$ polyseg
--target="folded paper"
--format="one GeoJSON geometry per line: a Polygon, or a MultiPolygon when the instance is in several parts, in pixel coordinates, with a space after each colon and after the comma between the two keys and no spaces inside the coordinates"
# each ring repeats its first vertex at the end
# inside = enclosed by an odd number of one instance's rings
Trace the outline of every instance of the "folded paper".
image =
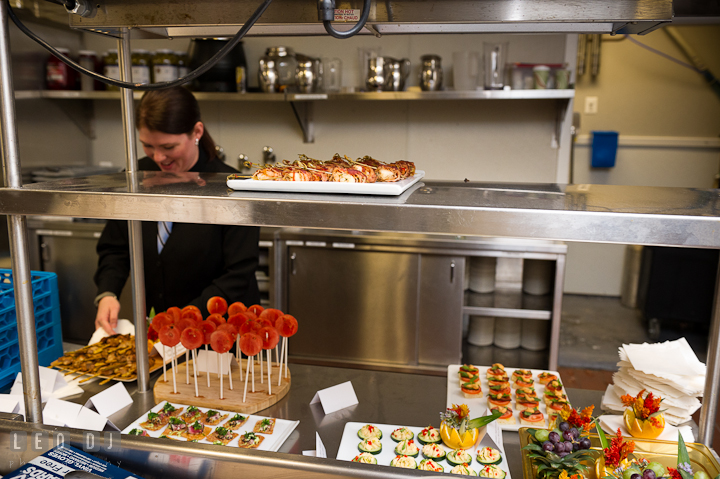
{"type": "Polygon", "coordinates": [[[358,404],[358,400],[353,387],[350,381],[318,391],[313,398],[310,404],[320,403],[326,415],[334,412],[358,404]]]}

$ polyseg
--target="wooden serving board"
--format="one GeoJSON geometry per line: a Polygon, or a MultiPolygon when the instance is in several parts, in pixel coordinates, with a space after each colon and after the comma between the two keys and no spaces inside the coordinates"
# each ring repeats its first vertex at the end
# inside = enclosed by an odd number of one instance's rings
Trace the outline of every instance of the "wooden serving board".
{"type": "Polygon", "coordinates": [[[281,384],[278,387],[279,366],[274,363],[271,369],[272,379],[272,395],[268,395],[267,370],[267,365],[264,361],[264,382],[260,384],[260,368],[258,362],[254,361],[255,383],[255,393],[251,392],[252,376],[249,381],[246,402],[243,402],[244,381],[247,364],[247,359],[242,359],[243,381],[239,380],[239,372],[237,368],[233,368],[233,390],[230,390],[227,373],[223,379],[223,399],[220,399],[220,382],[217,373],[210,373],[210,388],[207,387],[207,378],[205,372],[198,372],[198,387],[199,397],[195,397],[195,385],[193,377],[192,360],[187,363],[179,364],[176,371],[176,381],[177,393],[174,393],[171,368],[167,369],[167,383],[162,377],[158,378],[153,390],[156,403],[167,401],[174,403],[191,404],[195,406],[237,412],[243,414],[251,414],[269,407],[275,404],[287,394],[290,388],[291,376],[289,369],[287,378],[283,377],[281,384]],[[186,384],[186,364],[190,364],[190,384],[186,384]]]}

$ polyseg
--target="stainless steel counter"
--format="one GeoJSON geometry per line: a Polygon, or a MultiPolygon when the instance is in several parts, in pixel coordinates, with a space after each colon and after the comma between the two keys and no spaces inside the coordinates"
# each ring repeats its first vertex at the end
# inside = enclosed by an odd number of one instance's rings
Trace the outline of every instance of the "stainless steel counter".
{"type": "MultiPolygon", "coordinates": [[[[279,471],[286,476],[291,468],[293,477],[307,475],[331,477],[415,477],[423,474],[419,471],[404,471],[301,456],[303,450],[315,449],[315,431],[319,433],[326,447],[329,459],[336,456],[345,423],[350,421],[399,424],[414,426],[439,425],[439,412],[446,408],[446,377],[441,377],[291,364],[293,383],[288,395],[272,407],[260,412],[262,415],[299,420],[299,426],[280,449],[280,453],[268,453],[216,446],[123,436],[122,450],[106,454],[107,458],[121,461],[122,466],[147,478],[175,476],[179,479],[198,477],[198,468],[204,468],[203,477],[220,477],[220,472],[252,472],[252,477],[276,477],[279,471]],[[359,405],[328,415],[324,414],[320,406],[309,404],[317,390],[338,384],[345,381],[351,381],[359,400],[359,405]],[[168,471],[166,460],[185,467],[178,466],[168,471]]],[[[127,385],[135,403],[109,418],[122,430],[156,404],[151,393],[138,393],[134,382],[127,385]]],[[[8,461],[19,461],[18,456],[7,451],[10,442],[6,436],[7,431],[33,427],[28,424],[0,420],[0,475],[9,472],[8,461]]],[[[503,435],[511,474],[517,479],[522,477],[518,433],[506,431],[503,435]]],[[[570,389],[567,394],[577,408],[600,403],[601,392],[570,389]]],[[[85,387],[85,394],[67,399],[81,404],[105,387],[95,383],[85,387]]],[[[156,373],[150,378],[154,382],[162,373],[156,373]]],[[[22,458],[27,460],[40,453],[33,453],[22,458]]],[[[58,430],[46,426],[45,430],[58,430]]],[[[480,416],[482,411],[472,411],[480,416]]]]}
{"type": "Polygon", "coordinates": [[[571,185],[499,184],[427,181],[416,185],[398,197],[383,197],[366,195],[294,194],[240,192],[227,189],[224,174],[188,174],[187,183],[169,183],[164,173],[145,172],[138,193],[128,193],[125,174],[119,174],[33,184],[20,189],[0,188],[0,212],[15,215],[39,214],[82,217],[271,226],[488,236],[716,248],[720,247],[720,201],[718,190],[594,185],[571,185]]]}

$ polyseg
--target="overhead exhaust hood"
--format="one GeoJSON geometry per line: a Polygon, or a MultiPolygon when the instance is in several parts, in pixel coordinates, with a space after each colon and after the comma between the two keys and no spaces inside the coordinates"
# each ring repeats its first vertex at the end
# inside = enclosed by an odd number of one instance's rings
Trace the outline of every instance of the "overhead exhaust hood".
{"type": "MultiPolygon", "coordinates": [[[[453,33],[592,33],[645,34],[671,21],[673,16],[672,0],[372,0],[370,16],[363,34],[453,33]]],[[[70,26],[115,36],[123,26],[131,29],[133,37],[216,37],[233,35],[250,16],[260,2],[256,0],[98,0],[97,14],[92,18],[70,17],[70,26]]],[[[315,0],[275,0],[247,35],[327,35],[319,19],[315,0]]],[[[362,0],[336,1],[336,16],[341,9],[349,21],[362,7],[362,0]]],[[[338,21],[335,28],[342,30],[344,25],[338,21]]]]}

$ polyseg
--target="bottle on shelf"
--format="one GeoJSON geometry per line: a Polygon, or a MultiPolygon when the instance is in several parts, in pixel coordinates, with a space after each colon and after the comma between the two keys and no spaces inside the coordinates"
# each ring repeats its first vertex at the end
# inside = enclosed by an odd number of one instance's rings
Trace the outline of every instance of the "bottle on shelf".
{"type": "Polygon", "coordinates": [[[144,84],[152,82],[152,73],[151,68],[152,58],[148,51],[143,49],[132,50],[131,58],[132,66],[132,82],[144,84]]]}
{"type": "MultiPolygon", "coordinates": [[[[50,90],[72,90],[76,89],[76,85],[77,77],[75,71],[54,55],[51,55],[48,59],[46,65],[46,87],[50,90]]],[[[69,57],[70,53],[69,49],[63,48],[56,48],[62,54],[69,57]]]]}
{"type": "MultiPolygon", "coordinates": [[[[103,63],[104,65],[103,70],[104,76],[117,80],[121,78],[120,74],[118,52],[116,49],[109,49],[105,54],[103,58],[103,63]]],[[[118,87],[106,84],[105,86],[106,90],[113,91],[119,91],[118,87]]]]}
{"type": "MultiPolygon", "coordinates": [[[[90,50],[79,50],[79,64],[83,67],[93,72],[97,72],[98,68],[98,63],[97,52],[90,50]]],[[[89,76],[84,74],[80,74],[80,89],[83,91],[93,91],[98,89],[97,82],[96,80],[89,76]]]]}
{"type": "Polygon", "coordinates": [[[156,50],[152,60],[154,82],[168,82],[178,79],[178,57],[172,50],[166,49],[156,50]]]}

